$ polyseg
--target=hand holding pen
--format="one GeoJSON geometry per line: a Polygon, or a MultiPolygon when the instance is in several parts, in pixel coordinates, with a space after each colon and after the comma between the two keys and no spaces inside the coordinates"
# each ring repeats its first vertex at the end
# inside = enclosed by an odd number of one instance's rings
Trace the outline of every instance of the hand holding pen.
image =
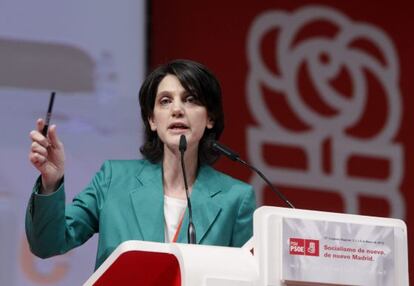
{"type": "Polygon", "coordinates": [[[58,138],[56,130],[56,125],[51,125],[49,129],[55,93],[53,92],[50,98],[48,112],[47,110],[46,120],[38,119],[36,123],[36,129],[30,132],[30,137],[32,142],[29,154],[29,159],[33,166],[41,173],[42,185],[42,193],[47,194],[51,193],[56,190],[60,181],[63,177],[64,171],[64,163],[65,159],[63,143],[58,138]]]}

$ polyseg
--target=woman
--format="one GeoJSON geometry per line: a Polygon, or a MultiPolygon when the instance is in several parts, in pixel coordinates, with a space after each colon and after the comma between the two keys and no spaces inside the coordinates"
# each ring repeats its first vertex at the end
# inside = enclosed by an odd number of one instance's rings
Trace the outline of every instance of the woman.
{"type": "Polygon", "coordinates": [[[186,197],[178,147],[180,135],[185,135],[188,144],[184,159],[193,212],[193,219],[199,244],[231,246],[241,246],[252,236],[252,215],[255,208],[254,192],[250,186],[215,170],[210,166],[219,157],[208,146],[209,139],[219,139],[224,127],[220,85],[212,73],[201,64],[186,60],[175,60],[159,67],[149,75],[142,85],[139,95],[141,114],[145,127],[145,141],[140,150],[145,159],[141,160],[106,161],[86,189],[76,196],[72,202],[65,207],[64,183],[64,156],[63,145],[58,138],[55,126],[51,126],[47,139],[41,133],[44,123],[42,119],[37,120],[37,129],[30,133],[32,143],[29,159],[41,174],[34,187],[26,217],[26,232],[32,252],[42,258],[64,253],[83,243],[98,231],[99,239],[96,269],[121,242],[128,240],[141,240],[161,242],[187,242],[188,215],[186,211],[186,197]]]}

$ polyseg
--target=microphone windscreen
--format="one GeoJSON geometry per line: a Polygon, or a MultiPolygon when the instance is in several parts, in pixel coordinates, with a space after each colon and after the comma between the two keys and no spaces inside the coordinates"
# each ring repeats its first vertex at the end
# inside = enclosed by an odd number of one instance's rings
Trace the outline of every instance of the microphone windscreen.
{"type": "Polygon", "coordinates": [[[185,135],[181,135],[180,137],[179,146],[179,151],[181,152],[185,152],[187,147],[187,143],[185,135]]]}
{"type": "Polygon", "coordinates": [[[239,155],[235,152],[226,146],[221,144],[220,143],[216,141],[212,141],[211,146],[213,149],[222,154],[226,156],[232,160],[237,161],[239,157],[239,155]]]}

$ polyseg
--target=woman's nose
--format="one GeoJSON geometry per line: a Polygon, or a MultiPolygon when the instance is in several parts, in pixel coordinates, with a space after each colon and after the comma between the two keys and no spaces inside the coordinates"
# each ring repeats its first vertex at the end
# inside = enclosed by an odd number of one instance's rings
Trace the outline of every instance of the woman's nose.
{"type": "Polygon", "coordinates": [[[175,100],[172,105],[172,115],[175,116],[182,116],[184,112],[183,109],[183,105],[181,101],[175,100]]]}

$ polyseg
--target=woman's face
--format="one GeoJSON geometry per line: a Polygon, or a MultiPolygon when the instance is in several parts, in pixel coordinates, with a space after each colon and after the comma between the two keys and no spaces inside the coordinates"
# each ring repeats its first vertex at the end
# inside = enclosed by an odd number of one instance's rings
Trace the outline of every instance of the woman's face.
{"type": "Polygon", "coordinates": [[[168,74],[162,80],[158,86],[154,107],[153,114],[149,119],[150,126],[152,131],[156,131],[162,142],[169,147],[174,149],[178,149],[180,136],[184,134],[187,140],[188,148],[193,148],[197,146],[204,133],[205,128],[213,128],[213,122],[208,116],[207,109],[203,106],[190,94],[183,87],[176,76],[168,74]]]}

